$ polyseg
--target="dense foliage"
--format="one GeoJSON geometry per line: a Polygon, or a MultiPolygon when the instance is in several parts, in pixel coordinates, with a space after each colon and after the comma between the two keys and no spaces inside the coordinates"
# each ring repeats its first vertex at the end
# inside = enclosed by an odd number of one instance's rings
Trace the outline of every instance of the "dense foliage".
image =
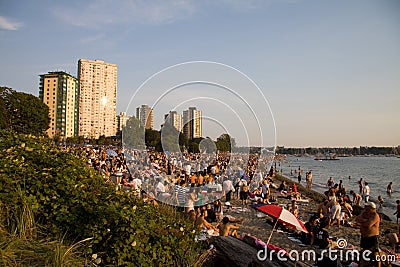
{"type": "Polygon", "coordinates": [[[86,166],[84,161],[69,153],[64,153],[47,138],[18,134],[8,131],[0,131],[0,203],[0,226],[4,226],[11,234],[20,234],[24,228],[30,227],[25,224],[28,211],[34,222],[39,224],[49,235],[54,237],[65,236],[69,240],[75,241],[90,238],[84,251],[89,255],[95,254],[106,265],[143,266],[165,266],[178,265],[183,266],[192,265],[197,255],[197,246],[194,241],[194,234],[193,225],[187,221],[171,207],[160,205],[159,207],[146,203],[130,194],[115,190],[114,186],[108,182],[94,170],[86,166]]]}
{"type": "Polygon", "coordinates": [[[49,127],[50,118],[49,117],[49,110],[47,105],[43,103],[40,99],[32,95],[21,92],[17,92],[8,87],[0,87],[0,129],[10,129],[16,132],[21,133],[38,135],[43,134],[49,127]]]}
{"type": "Polygon", "coordinates": [[[127,121],[125,126],[123,127],[122,132],[122,144],[125,146],[141,149],[145,148],[145,129],[143,125],[141,124],[140,120],[134,117],[130,117],[127,121]]]}
{"type": "Polygon", "coordinates": [[[217,149],[221,151],[230,152],[236,147],[236,143],[234,138],[233,138],[228,134],[225,133],[218,137],[216,143],[217,149]]]}

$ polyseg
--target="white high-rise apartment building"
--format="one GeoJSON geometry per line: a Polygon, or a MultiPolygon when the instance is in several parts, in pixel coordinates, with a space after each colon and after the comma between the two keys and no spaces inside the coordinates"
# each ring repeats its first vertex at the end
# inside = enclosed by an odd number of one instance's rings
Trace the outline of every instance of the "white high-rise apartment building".
{"type": "Polygon", "coordinates": [[[86,137],[97,138],[102,135],[108,136],[112,136],[116,134],[116,101],[117,79],[117,65],[115,64],[107,63],[101,60],[94,60],[79,59],[78,64],[78,77],[80,85],[79,108],[79,135],[86,137]]]}
{"type": "Polygon", "coordinates": [[[181,115],[175,111],[171,111],[167,114],[165,114],[165,123],[166,123],[175,127],[178,131],[182,132],[182,126],[183,122],[182,119],[182,115],[181,115]]]}
{"type": "Polygon", "coordinates": [[[189,109],[184,111],[183,112],[183,132],[186,138],[190,139],[203,137],[202,136],[202,112],[201,110],[197,110],[196,107],[189,107],[189,109]]]}
{"type": "Polygon", "coordinates": [[[127,116],[126,112],[120,112],[119,116],[118,114],[117,117],[117,131],[122,131],[122,128],[127,125],[126,124],[127,120],[131,117],[129,116],[127,116]]]}
{"type": "Polygon", "coordinates": [[[152,109],[147,105],[141,105],[141,106],[136,108],[136,118],[140,120],[141,124],[146,128],[144,129],[153,129],[154,120],[153,109],[152,109]]]}

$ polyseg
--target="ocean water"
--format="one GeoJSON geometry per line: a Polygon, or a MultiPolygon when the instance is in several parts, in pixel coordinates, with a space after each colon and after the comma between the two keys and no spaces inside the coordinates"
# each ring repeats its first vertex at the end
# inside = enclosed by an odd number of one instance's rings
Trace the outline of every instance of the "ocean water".
{"type": "MultiPolygon", "coordinates": [[[[277,165],[277,169],[282,169],[284,175],[290,178],[290,170],[298,170],[299,166],[303,171],[302,182],[305,186],[305,176],[306,172],[312,170],[313,176],[313,190],[320,192],[324,192],[327,190],[326,183],[331,176],[337,184],[341,178],[348,193],[351,189],[359,193],[358,180],[362,177],[363,181],[367,181],[371,189],[371,200],[375,202],[378,207],[378,196],[381,195],[385,201],[383,205],[383,212],[391,218],[396,218],[393,214],[396,209],[396,200],[400,199],[400,158],[394,157],[342,157],[337,160],[326,160],[322,161],[314,160],[314,157],[300,157],[288,156],[286,160],[277,165]],[[393,182],[393,194],[389,197],[386,192],[386,189],[389,182],[393,182]]],[[[297,174],[294,174],[292,179],[297,181],[297,174]]]]}

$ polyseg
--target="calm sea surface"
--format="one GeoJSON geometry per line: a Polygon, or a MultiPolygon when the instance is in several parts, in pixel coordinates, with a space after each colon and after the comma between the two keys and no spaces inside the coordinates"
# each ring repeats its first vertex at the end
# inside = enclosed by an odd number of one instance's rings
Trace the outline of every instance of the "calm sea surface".
{"type": "MultiPolygon", "coordinates": [[[[351,189],[358,193],[358,181],[361,177],[370,184],[372,201],[378,205],[377,199],[380,194],[384,198],[385,202],[383,205],[383,212],[393,219],[396,206],[395,200],[400,199],[400,158],[394,157],[343,157],[338,160],[330,160],[320,161],[314,160],[314,157],[294,157],[290,156],[276,168],[282,169],[284,176],[290,177],[290,170],[298,170],[299,166],[303,170],[302,183],[305,184],[305,172],[312,170],[313,176],[313,189],[319,192],[323,192],[327,191],[326,182],[332,176],[337,184],[341,178],[348,193],[351,189]],[[390,198],[386,193],[386,188],[389,182],[393,182],[393,192],[390,198]]],[[[290,178],[297,181],[297,174],[290,178]]]]}

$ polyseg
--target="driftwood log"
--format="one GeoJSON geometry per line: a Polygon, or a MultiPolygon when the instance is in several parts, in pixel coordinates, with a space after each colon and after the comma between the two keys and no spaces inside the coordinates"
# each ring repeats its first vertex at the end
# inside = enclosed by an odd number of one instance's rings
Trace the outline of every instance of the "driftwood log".
{"type": "Polygon", "coordinates": [[[232,237],[213,237],[208,240],[209,244],[214,246],[215,251],[212,257],[203,266],[220,266],[243,267],[282,267],[305,266],[309,266],[299,262],[295,263],[291,262],[281,262],[277,259],[261,261],[257,258],[258,249],[236,238],[232,237]]]}

